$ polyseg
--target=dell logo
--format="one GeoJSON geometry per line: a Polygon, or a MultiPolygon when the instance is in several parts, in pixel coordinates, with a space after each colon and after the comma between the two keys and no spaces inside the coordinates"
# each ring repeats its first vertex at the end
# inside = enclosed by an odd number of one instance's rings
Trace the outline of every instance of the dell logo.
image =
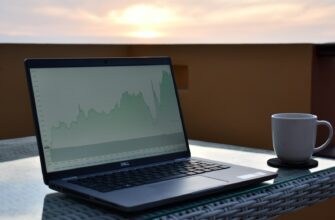
{"type": "Polygon", "coordinates": [[[129,166],[131,164],[128,162],[121,162],[120,165],[122,167],[129,166]]]}

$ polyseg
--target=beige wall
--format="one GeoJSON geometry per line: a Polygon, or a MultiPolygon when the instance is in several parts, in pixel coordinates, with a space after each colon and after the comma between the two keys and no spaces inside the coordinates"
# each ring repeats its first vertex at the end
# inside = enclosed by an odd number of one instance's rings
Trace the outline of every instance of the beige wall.
{"type": "Polygon", "coordinates": [[[0,138],[7,138],[34,134],[23,63],[24,58],[31,57],[82,57],[135,56],[171,56],[174,63],[178,66],[176,74],[177,78],[182,77],[179,73],[181,69],[187,72],[187,88],[179,91],[187,130],[190,138],[233,144],[266,148],[271,148],[270,115],[276,112],[310,112],[311,76],[312,56],[313,46],[304,44],[298,45],[162,45],[69,45],[1,44],[0,49],[0,98],[1,102],[0,115],[0,138]]]}
{"type": "Polygon", "coordinates": [[[311,101],[310,97],[311,91],[311,76],[313,45],[171,45],[155,46],[143,45],[141,46],[132,46],[129,51],[131,56],[144,56],[158,55],[171,56],[175,65],[187,65],[189,73],[189,82],[188,89],[179,91],[188,134],[191,138],[233,144],[266,148],[272,148],[271,137],[271,126],[270,117],[273,112],[310,112],[311,101]]]}
{"type": "MultiPolygon", "coordinates": [[[[318,54],[318,56],[315,56],[312,80],[312,112],[318,115],[318,118],[324,120],[328,120],[334,127],[335,123],[335,104],[334,100],[335,88],[335,53],[331,55],[318,54]]],[[[328,129],[325,127],[318,127],[318,145],[320,145],[327,139],[328,135],[328,129]]],[[[333,138],[332,145],[335,146],[335,138],[333,138]]],[[[332,149],[329,148],[322,152],[327,152],[332,149]]]]}

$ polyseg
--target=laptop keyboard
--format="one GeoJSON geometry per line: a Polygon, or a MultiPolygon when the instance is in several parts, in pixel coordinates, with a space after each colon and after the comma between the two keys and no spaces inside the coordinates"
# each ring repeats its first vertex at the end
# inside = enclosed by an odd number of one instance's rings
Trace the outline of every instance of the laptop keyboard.
{"type": "Polygon", "coordinates": [[[142,168],[124,171],[117,172],[109,174],[100,175],[77,179],[73,180],[69,180],[69,182],[75,184],[96,190],[100,192],[109,192],[115,190],[136,186],[151,183],[158,182],[166,180],[195,175],[213,171],[225,169],[230,167],[226,165],[194,160],[190,160],[188,161],[183,161],[142,168]]]}

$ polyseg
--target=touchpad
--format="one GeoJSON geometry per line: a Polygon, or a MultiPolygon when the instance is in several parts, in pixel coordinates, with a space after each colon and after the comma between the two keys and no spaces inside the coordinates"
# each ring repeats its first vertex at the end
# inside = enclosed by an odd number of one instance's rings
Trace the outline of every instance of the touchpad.
{"type": "Polygon", "coordinates": [[[217,187],[222,186],[226,183],[225,182],[218,180],[206,177],[200,176],[193,176],[195,177],[191,177],[171,180],[153,184],[148,186],[156,191],[161,195],[159,196],[167,196],[167,197],[179,195],[187,194],[204,190],[217,187]]]}
{"type": "Polygon", "coordinates": [[[116,204],[129,207],[133,206],[142,205],[147,203],[151,203],[171,198],[189,194],[204,191],[213,188],[225,186],[226,182],[219,180],[207,177],[201,176],[191,176],[193,177],[182,178],[169,180],[165,181],[141,186],[128,188],[114,191],[109,193],[103,194],[104,199],[106,199],[116,204]]]}

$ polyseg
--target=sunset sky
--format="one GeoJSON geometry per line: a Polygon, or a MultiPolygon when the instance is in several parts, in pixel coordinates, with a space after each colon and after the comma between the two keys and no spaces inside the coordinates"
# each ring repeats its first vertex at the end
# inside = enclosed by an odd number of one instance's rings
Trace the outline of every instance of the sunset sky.
{"type": "Polygon", "coordinates": [[[0,0],[0,43],[15,42],[54,43],[303,43],[307,42],[314,43],[320,43],[335,42],[335,0],[204,0],[161,0],[151,1],[129,0],[34,0],[0,0]]]}

